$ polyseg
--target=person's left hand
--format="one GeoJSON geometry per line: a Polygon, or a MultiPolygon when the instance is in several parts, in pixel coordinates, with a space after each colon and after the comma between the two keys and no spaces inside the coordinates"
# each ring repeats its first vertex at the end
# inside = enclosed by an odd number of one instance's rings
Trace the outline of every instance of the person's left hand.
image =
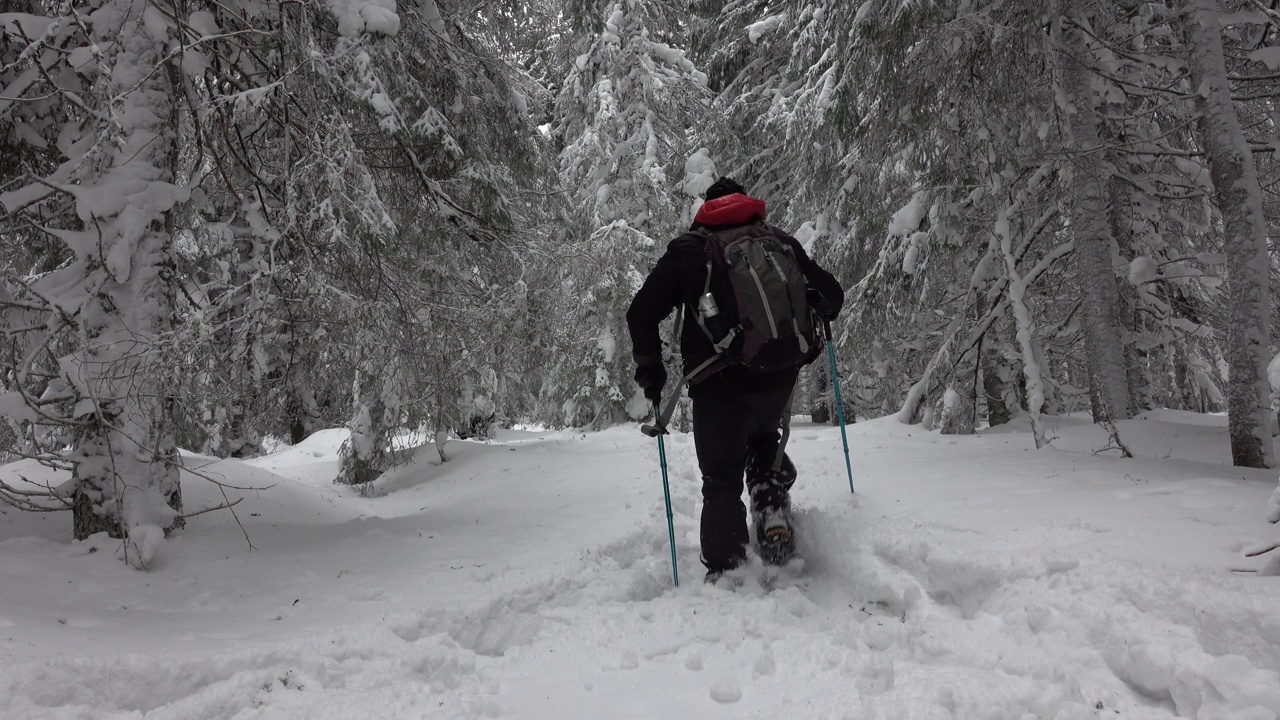
{"type": "Polygon", "coordinates": [[[835,320],[839,312],[839,307],[833,307],[820,292],[811,287],[806,287],[806,298],[809,305],[819,316],[823,321],[830,322],[835,320]]]}

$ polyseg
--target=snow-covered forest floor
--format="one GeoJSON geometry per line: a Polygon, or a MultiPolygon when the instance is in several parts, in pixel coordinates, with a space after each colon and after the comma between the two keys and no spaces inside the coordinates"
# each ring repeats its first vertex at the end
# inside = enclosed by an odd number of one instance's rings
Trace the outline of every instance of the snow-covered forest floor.
{"type": "MultiPolygon", "coordinates": [[[[1280,708],[1280,561],[1243,553],[1279,536],[1262,518],[1276,473],[1231,468],[1223,417],[1158,411],[1119,426],[1136,459],[1120,459],[1085,416],[1049,418],[1055,447],[1035,452],[1025,423],[966,436],[943,436],[883,419],[848,427],[857,493],[850,496],[837,428],[797,423],[790,448],[802,472],[795,494],[808,573],[767,592],[750,576],[737,592],[702,584],[697,547],[698,480],[691,436],[676,435],[667,442],[682,585],[673,589],[656,446],[632,426],[596,433],[506,431],[490,443],[452,441],[449,464],[424,448],[414,464],[383,478],[370,498],[333,484],[342,433],[325,431],[294,447],[247,462],[186,456],[189,466],[249,491],[228,491],[245,532],[226,510],[193,517],[141,573],[116,560],[113,540],[72,541],[66,515],[0,515],[0,717],[17,718],[580,718],[1276,718],[1280,708]]],[[[225,502],[216,486],[188,475],[183,489],[188,511],[225,502]]],[[[39,466],[20,462],[0,468],[3,479],[48,477],[39,466]]]]}

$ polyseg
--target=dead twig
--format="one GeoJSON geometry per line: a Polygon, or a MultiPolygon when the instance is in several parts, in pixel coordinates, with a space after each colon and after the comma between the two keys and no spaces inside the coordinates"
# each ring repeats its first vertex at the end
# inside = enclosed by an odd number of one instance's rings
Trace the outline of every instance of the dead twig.
{"type": "Polygon", "coordinates": [[[240,498],[234,501],[215,506],[189,513],[185,513],[181,515],[184,519],[193,517],[217,510],[228,509],[242,502],[244,498],[240,498]]]}
{"type": "Polygon", "coordinates": [[[1110,450],[1118,450],[1122,453],[1123,457],[1132,459],[1134,456],[1130,450],[1120,437],[1118,428],[1113,420],[1106,418],[1102,424],[1107,428],[1109,433],[1108,444],[1094,452],[1095,456],[1110,450]]]}

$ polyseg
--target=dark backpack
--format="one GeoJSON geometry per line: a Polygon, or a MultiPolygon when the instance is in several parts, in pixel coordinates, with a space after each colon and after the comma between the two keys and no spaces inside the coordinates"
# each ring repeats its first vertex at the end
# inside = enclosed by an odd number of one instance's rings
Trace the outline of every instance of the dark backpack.
{"type": "Polygon", "coordinates": [[[821,338],[807,303],[805,278],[790,244],[765,223],[756,223],[716,231],[704,230],[707,262],[707,280],[694,318],[711,341],[720,359],[729,365],[741,365],[757,371],[770,371],[803,365],[813,360],[821,352],[821,338]]]}

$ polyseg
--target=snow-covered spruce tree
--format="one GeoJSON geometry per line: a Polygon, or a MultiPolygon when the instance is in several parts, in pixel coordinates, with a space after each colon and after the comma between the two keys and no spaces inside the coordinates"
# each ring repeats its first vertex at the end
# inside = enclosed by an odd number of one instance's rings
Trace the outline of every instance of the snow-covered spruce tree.
{"type": "Polygon", "coordinates": [[[977,404],[979,378],[1000,376],[980,371],[981,364],[1014,356],[1028,378],[1024,402],[1032,406],[1041,396],[1055,409],[1058,380],[1043,363],[1057,313],[1036,291],[1070,249],[1058,237],[1063,215],[1053,199],[1061,180],[1051,159],[1055,139],[1044,132],[1053,114],[1048,55],[1035,30],[1041,18],[1034,8],[938,5],[910,9],[888,5],[865,8],[854,19],[856,42],[847,58],[852,73],[867,78],[851,96],[861,118],[844,162],[849,172],[830,204],[843,208],[850,237],[860,238],[866,273],[851,292],[845,352],[865,367],[883,366],[875,373],[888,380],[883,401],[907,378],[913,390],[897,398],[900,420],[927,419],[952,391],[977,404]],[[1015,319],[1022,341],[1009,348],[1013,334],[992,331],[1015,319]]]}
{"type": "Polygon", "coordinates": [[[999,154],[988,158],[991,107],[1043,107],[1047,83],[1016,75],[1029,69],[1023,61],[1003,62],[1006,57],[1025,56],[1026,39],[1017,33],[991,29],[990,13],[981,7],[966,12],[955,3],[902,4],[893,2],[843,4],[812,1],[780,5],[765,2],[703,3],[710,11],[700,47],[731,139],[720,149],[725,167],[742,168],[817,256],[850,286],[859,278],[870,278],[854,288],[837,334],[846,392],[862,414],[879,414],[903,407],[902,388],[929,376],[910,397],[908,418],[920,418],[956,384],[969,399],[974,395],[974,350],[1004,306],[980,323],[984,329],[953,358],[951,351],[968,312],[962,305],[950,319],[933,314],[938,307],[965,297],[976,303],[984,286],[1000,274],[980,273],[972,296],[956,278],[968,279],[987,248],[994,209],[969,197],[976,179],[999,172],[1022,134],[1000,130],[999,154]],[[938,349],[958,362],[930,362],[930,347],[948,325],[955,325],[938,349]],[[981,71],[939,73],[949,63],[981,71]],[[987,168],[971,167],[974,156],[987,168]],[[878,241],[892,229],[887,245],[878,241]]]}
{"type": "MultiPolygon", "coordinates": [[[[848,206],[840,203],[850,171],[846,165],[854,147],[849,141],[857,134],[859,108],[855,99],[862,82],[849,68],[857,5],[812,1],[788,3],[707,1],[692,3],[700,21],[694,25],[693,46],[696,61],[707,70],[710,87],[718,93],[713,110],[715,132],[710,147],[724,173],[745,182],[751,192],[769,202],[771,221],[790,229],[810,252],[848,285],[860,274],[866,258],[848,227],[848,206]]],[[[868,401],[878,402],[873,377],[865,371],[852,374],[841,352],[845,396],[864,410],[868,401]]],[[[807,385],[811,392],[797,402],[825,407],[817,412],[835,418],[829,381],[807,385]]],[[[840,326],[836,327],[837,343],[843,338],[840,326]]],[[[826,376],[816,367],[811,374],[826,376]]]]}
{"type": "MultiPolygon", "coordinates": [[[[60,125],[55,103],[36,104],[18,102],[18,97],[40,81],[37,70],[21,61],[32,42],[43,34],[47,20],[32,13],[39,9],[36,2],[11,0],[0,4],[0,11],[6,14],[0,25],[0,86],[13,96],[0,100],[0,192],[10,191],[28,182],[31,175],[44,176],[58,166],[56,139],[60,125]]],[[[0,327],[4,328],[11,345],[0,356],[0,393],[11,405],[8,413],[0,407],[0,464],[26,454],[39,454],[38,445],[31,424],[19,422],[21,397],[7,394],[18,389],[17,367],[33,333],[22,333],[26,311],[21,300],[26,283],[57,268],[70,253],[62,242],[25,223],[20,216],[0,213],[0,327]]],[[[66,508],[64,504],[35,488],[0,488],[0,501],[24,507],[66,508]]],[[[51,67],[58,61],[51,50],[39,54],[35,61],[51,67]]]]}
{"type": "MultiPolygon", "coordinates": [[[[546,208],[518,188],[545,193],[537,179],[545,167],[539,137],[530,122],[520,80],[480,33],[471,31],[472,15],[455,14],[443,3],[428,2],[416,8],[401,8],[393,36],[346,31],[340,17],[336,42],[317,35],[314,48],[323,58],[323,76],[337,80],[332,88],[352,142],[353,171],[360,174],[369,223],[347,233],[355,253],[337,285],[349,294],[349,318],[359,323],[361,336],[355,345],[360,391],[354,399],[353,434],[340,482],[371,480],[394,459],[389,439],[402,427],[428,429],[441,444],[449,431],[493,415],[492,396],[521,357],[505,350],[503,335],[524,296],[520,281],[528,239],[519,232],[546,208]]],[[[350,218],[333,216],[334,227],[350,218]]]]}
{"type": "Polygon", "coordinates": [[[924,417],[943,405],[947,387],[986,399],[988,384],[1004,386],[978,408],[997,410],[1015,395],[1025,407],[1031,395],[1007,371],[1032,365],[1041,370],[1047,410],[1061,411],[1095,390],[1081,327],[1085,296],[1099,274],[1072,257],[1068,218],[1089,213],[1053,200],[1074,191],[1102,192],[1110,234],[1122,252],[1097,258],[1119,280],[1123,331],[1099,344],[1124,347],[1123,390],[1111,392],[1133,409],[1156,402],[1213,403],[1217,354],[1209,324],[1215,319],[1217,250],[1209,223],[1204,222],[1204,182],[1193,152],[1181,149],[1191,108],[1172,88],[1183,63],[1176,41],[1176,13],[1154,3],[1088,7],[1107,16],[1093,26],[1078,22],[1088,53],[1073,52],[1054,34],[1070,5],[870,2],[847,8],[818,3],[713,2],[703,61],[724,106],[741,105],[741,153],[723,153],[726,167],[749,162],[773,184],[804,189],[787,197],[789,212],[816,232],[816,253],[850,280],[863,278],[851,294],[840,354],[852,360],[854,381],[868,413],[911,405],[910,419],[924,417]],[[1011,218],[1026,238],[1010,241],[1015,261],[1033,276],[1021,296],[1029,305],[1033,342],[1014,344],[1005,262],[983,271],[1001,207],[1023,207],[1027,218],[1011,218]],[[1052,79],[1069,62],[1085,70],[1098,136],[1097,151],[1079,150],[1070,138],[1073,105],[1052,79]],[[1013,202],[1047,164],[1101,157],[1091,187],[1067,173],[1052,172],[1023,206],[1013,202]],[[813,119],[842,128],[834,142],[809,142],[825,131],[813,119]],[[919,381],[928,380],[902,404],[901,388],[919,381]],[[960,281],[973,277],[982,291],[971,294],[960,281]]]}
{"type": "Polygon", "coordinates": [[[556,283],[562,298],[553,312],[557,361],[549,371],[541,398],[543,421],[558,425],[601,427],[646,413],[647,404],[631,379],[633,364],[624,314],[633,294],[666,245],[691,218],[692,203],[683,180],[685,164],[695,150],[693,130],[705,117],[706,99],[705,78],[678,48],[684,45],[685,17],[680,3],[667,2],[579,0],[568,9],[582,24],[579,52],[557,101],[553,134],[563,147],[560,158],[561,179],[578,211],[557,256],[565,263],[556,283]]]}
{"type": "MultiPolygon", "coordinates": [[[[171,357],[165,338],[172,328],[175,288],[173,271],[174,213],[188,198],[188,190],[175,185],[181,109],[173,86],[179,70],[171,51],[173,4],[104,0],[51,16],[5,17],[5,37],[26,43],[24,68],[28,77],[6,101],[22,106],[5,115],[7,125],[28,115],[58,122],[59,166],[45,175],[29,173],[0,196],[7,213],[22,215],[40,231],[66,245],[69,257],[55,270],[22,284],[17,316],[47,328],[41,335],[26,337],[26,355],[13,366],[17,386],[2,404],[12,413],[15,393],[26,403],[24,420],[73,428],[73,450],[65,459],[73,466],[74,487],[61,493],[74,498],[74,535],[80,539],[101,531],[125,539],[126,560],[144,568],[163,533],[183,524],[170,386],[165,371],[171,357]],[[57,374],[42,372],[29,358],[54,350],[60,340],[71,347],[57,356],[57,374]]],[[[25,142],[39,146],[44,138],[35,132],[25,134],[25,142]]]]}
{"type": "Polygon", "coordinates": [[[185,90],[198,107],[200,206],[181,260],[196,288],[188,295],[194,358],[203,360],[189,385],[194,414],[214,451],[230,453],[267,433],[299,440],[316,427],[351,421],[355,435],[343,480],[361,482],[374,478],[391,462],[390,440],[402,427],[435,424],[447,428],[473,419],[463,404],[489,403],[498,368],[519,358],[496,350],[501,339],[491,321],[519,302],[523,240],[511,231],[545,206],[514,191],[546,167],[519,88],[527,87],[466,24],[485,16],[485,7],[450,8],[432,1],[397,11],[386,1],[336,6],[260,4],[231,15],[219,7],[189,17],[187,34],[199,40],[201,71],[185,90]]]}
{"type": "Polygon", "coordinates": [[[1108,186],[1110,231],[1120,255],[1111,262],[1120,269],[1119,306],[1131,408],[1135,411],[1156,405],[1194,409],[1214,408],[1218,400],[1216,358],[1220,353],[1212,335],[1222,298],[1218,290],[1221,242],[1209,212],[1209,172],[1199,160],[1191,130],[1196,112],[1180,84],[1185,55],[1176,31],[1177,13],[1164,5],[1141,3],[1123,6],[1082,6],[1093,13],[1074,17],[1066,25],[1079,31],[1088,52],[1074,51],[1059,42],[1062,72],[1073,66],[1089,68],[1097,112],[1099,149],[1108,186]]]}

